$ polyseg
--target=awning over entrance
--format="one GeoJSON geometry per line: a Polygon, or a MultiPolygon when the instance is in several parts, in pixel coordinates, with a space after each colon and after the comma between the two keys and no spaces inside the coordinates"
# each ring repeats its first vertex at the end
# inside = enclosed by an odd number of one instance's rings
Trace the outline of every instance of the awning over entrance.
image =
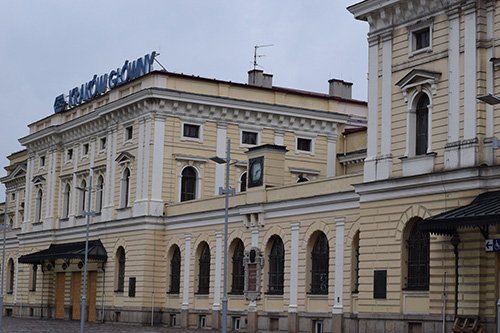
{"type": "Polygon", "coordinates": [[[487,239],[487,230],[489,225],[500,224],[500,191],[481,193],[469,204],[431,217],[424,220],[420,223],[419,228],[422,231],[426,231],[437,234],[450,235],[454,234],[457,228],[466,227],[478,227],[487,239]]]}
{"type": "MultiPolygon", "coordinates": [[[[85,241],[81,242],[57,244],[51,244],[48,249],[33,253],[21,256],[18,260],[20,263],[35,264],[42,264],[43,261],[49,261],[53,262],[57,259],[78,259],[85,260],[85,241]]],[[[89,240],[88,245],[88,260],[101,261],[107,261],[107,253],[100,240],[89,240]]]]}

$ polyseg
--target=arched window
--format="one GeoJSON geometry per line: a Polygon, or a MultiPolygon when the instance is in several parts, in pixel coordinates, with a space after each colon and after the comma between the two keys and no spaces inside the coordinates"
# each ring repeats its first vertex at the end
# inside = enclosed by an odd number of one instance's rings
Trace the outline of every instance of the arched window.
{"type": "Polygon", "coordinates": [[[232,259],[232,283],[231,294],[243,294],[244,288],[244,284],[245,272],[243,263],[244,253],[244,246],[242,240],[237,240],[235,245],[233,254],[232,259]]]}
{"type": "Polygon", "coordinates": [[[102,175],[100,175],[97,180],[96,191],[96,196],[95,211],[96,213],[100,213],[102,211],[103,203],[103,195],[104,183],[104,179],[102,175]]]}
{"type": "Polygon", "coordinates": [[[64,188],[63,195],[62,214],[62,218],[67,218],[69,215],[70,200],[71,188],[69,184],[67,183],[64,188]]]}
{"type": "Polygon", "coordinates": [[[41,220],[41,216],[43,197],[43,193],[42,189],[39,189],[35,200],[35,217],[34,222],[40,222],[41,220]]]}
{"type": "Polygon", "coordinates": [[[282,241],[280,237],[274,236],[272,240],[272,247],[269,256],[269,275],[268,294],[283,294],[284,280],[284,246],[282,241]]]}
{"type": "Polygon", "coordinates": [[[427,153],[428,143],[428,113],[429,97],[424,93],[419,99],[417,103],[416,112],[416,140],[415,155],[422,155],[427,153]]]}
{"type": "Polygon", "coordinates": [[[124,291],[125,271],[125,252],[123,247],[119,247],[116,253],[116,261],[115,268],[116,280],[116,284],[115,291],[118,292],[122,292],[124,291]]]}
{"type": "Polygon", "coordinates": [[[86,188],[87,187],[86,182],[85,180],[82,180],[80,184],[80,186],[78,196],[78,216],[83,216],[83,214],[85,210],[85,206],[86,188]]]}
{"type": "Polygon", "coordinates": [[[243,172],[240,177],[240,191],[238,192],[245,192],[247,188],[247,172],[243,172]]]}
{"type": "Polygon", "coordinates": [[[125,169],[122,174],[121,182],[120,201],[120,208],[124,208],[128,207],[129,203],[129,199],[130,181],[130,172],[129,168],[125,168],[125,169]]]}
{"type": "Polygon", "coordinates": [[[297,182],[296,180],[297,183],[308,182],[309,180],[308,178],[301,175],[297,178],[297,182]]]}
{"type": "Polygon", "coordinates": [[[192,200],[196,198],[196,172],[194,168],[190,167],[185,167],[182,172],[181,189],[181,195],[180,202],[192,200]]]}
{"type": "Polygon", "coordinates": [[[176,294],[178,294],[180,290],[180,280],[181,260],[181,256],[180,251],[178,246],[175,246],[175,249],[173,253],[172,257],[170,261],[170,282],[169,293],[176,294]]]}
{"type": "Polygon", "coordinates": [[[320,233],[316,239],[313,248],[311,252],[311,262],[312,266],[311,271],[311,294],[328,294],[329,263],[329,246],[327,237],[324,233],[320,233]]]}
{"type": "Polygon", "coordinates": [[[201,253],[199,260],[198,286],[198,294],[209,294],[210,282],[210,250],[208,244],[204,243],[202,248],[201,253]]]}
{"type": "Polygon", "coordinates": [[[429,290],[429,282],[430,272],[429,268],[430,256],[430,240],[429,233],[418,230],[418,226],[421,220],[420,219],[409,225],[411,229],[407,237],[406,243],[407,251],[407,284],[406,289],[421,290],[429,290]]]}
{"type": "Polygon", "coordinates": [[[8,273],[7,288],[7,292],[11,294],[13,293],[14,287],[15,267],[13,259],[9,259],[7,269],[8,273]]]}

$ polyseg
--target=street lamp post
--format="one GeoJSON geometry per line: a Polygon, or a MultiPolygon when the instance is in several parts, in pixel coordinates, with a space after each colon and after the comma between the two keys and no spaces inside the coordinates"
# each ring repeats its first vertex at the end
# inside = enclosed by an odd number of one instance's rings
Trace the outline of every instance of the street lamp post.
{"type": "Polygon", "coordinates": [[[226,177],[225,188],[219,187],[219,194],[225,194],[225,209],[224,232],[224,260],[223,287],[222,310],[222,332],[226,333],[227,331],[227,268],[228,228],[228,214],[229,198],[229,194],[235,195],[235,188],[230,189],[229,187],[230,157],[230,139],[228,139],[227,144],[227,152],[225,161],[223,158],[217,157],[209,158],[213,161],[219,164],[226,164],[226,177]]]}
{"type": "Polygon", "coordinates": [[[3,310],[4,288],[4,271],[5,263],[6,231],[11,228],[7,226],[7,201],[8,197],[6,192],[5,198],[4,217],[4,224],[1,228],[3,229],[3,245],[2,254],[1,275],[0,306],[0,333],[2,332],[3,316],[3,310]]]}
{"type": "Polygon", "coordinates": [[[88,250],[89,226],[90,220],[90,216],[95,216],[95,212],[90,210],[91,203],[92,185],[92,175],[90,175],[89,182],[90,184],[88,188],[82,188],[76,187],[85,193],[86,189],[89,192],[88,197],[88,203],[87,210],[82,213],[87,216],[86,223],[86,233],[85,248],[84,273],[83,292],[81,304],[80,333],[84,333],[85,312],[86,300],[86,292],[87,272],[88,250]]]}

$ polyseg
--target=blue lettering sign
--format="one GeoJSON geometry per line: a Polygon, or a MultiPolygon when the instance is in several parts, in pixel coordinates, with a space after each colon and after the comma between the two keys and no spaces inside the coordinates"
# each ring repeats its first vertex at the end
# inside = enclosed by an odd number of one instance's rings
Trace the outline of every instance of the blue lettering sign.
{"type": "Polygon", "coordinates": [[[67,108],[72,108],[106,93],[108,89],[112,89],[128,82],[134,79],[151,72],[153,63],[156,55],[155,50],[151,54],[147,54],[143,57],[131,62],[126,60],[123,66],[109,72],[109,74],[104,74],[99,77],[96,75],[88,82],[81,84],[80,88],[76,87],[70,90],[69,89],[67,103],[64,94],[57,96],[54,103],[54,113],[60,112],[67,108]]]}

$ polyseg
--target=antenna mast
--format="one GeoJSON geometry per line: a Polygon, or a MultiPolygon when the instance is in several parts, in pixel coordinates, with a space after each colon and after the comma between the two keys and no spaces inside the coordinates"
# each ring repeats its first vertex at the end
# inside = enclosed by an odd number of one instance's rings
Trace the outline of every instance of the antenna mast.
{"type": "Polygon", "coordinates": [[[274,45],[272,44],[268,44],[266,45],[255,45],[254,48],[254,64],[253,62],[254,69],[253,67],[254,71],[258,66],[260,67],[257,63],[257,58],[265,56],[266,55],[258,55],[257,52],[258,48],[266,47],[270,47],[274,45]]]}

